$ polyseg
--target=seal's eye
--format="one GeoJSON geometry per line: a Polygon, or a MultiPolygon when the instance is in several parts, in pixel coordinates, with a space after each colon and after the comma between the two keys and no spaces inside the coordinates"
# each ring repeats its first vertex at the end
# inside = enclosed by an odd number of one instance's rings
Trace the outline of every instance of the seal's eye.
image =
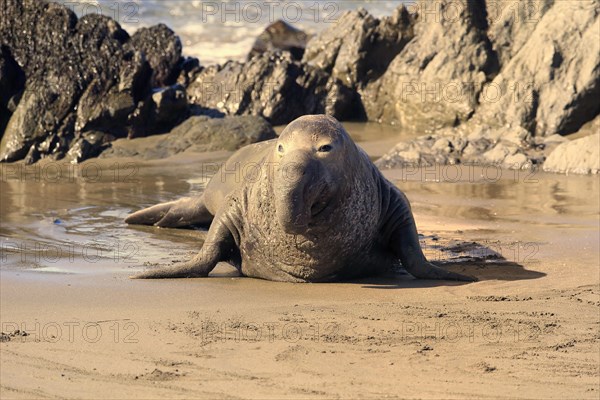
{"type": "Polygon", "coordinates": [[[334,148],[330,145],[323,145],[318,148],[318,151],[321,152],[325,153],[329,152],[334,148]]]}
{"type": "Polygon", "coordinates": [[[283,153],[284,149],[282,144],[279,144],[278,147],[278,152],[283,153]]]}

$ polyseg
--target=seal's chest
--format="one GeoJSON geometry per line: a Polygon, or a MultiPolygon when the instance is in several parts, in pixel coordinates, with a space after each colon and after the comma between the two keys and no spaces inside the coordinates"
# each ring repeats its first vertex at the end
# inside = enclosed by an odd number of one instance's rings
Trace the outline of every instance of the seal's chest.
{"type": "Polygon", "coordinates": [[[252,230],[245,233],[241,238],[240,247],[242,261],[241,270],[244,275],[274,280],[295,281],[318,281],[335,274],[347,265],[351,257],[347,257],[347,251],[342,251],[339,247],[339,243],[332,242],[323,238],[307,235],[288,235],[271,226],[259,230],[255,225],[252,230]]]}
{"type": "Polygon", "coordinates": [[[262,258],[267,257],[271,258],[275,256],[279,257],[284,255],[292,259],[297,259],[301,262],[308,262],[313,258],[318,259],[323,258],[323,254],[342,249],[344,241],[334,239],[341,236],[332,229],[309,230],[306,234],[298,235],[286,234],[281,228],[276,220],[272,220],[267,223],[259,224],[245,220],[244,227],[240,240],[240,249],[248,253],[262,258]]]}
{"type": "Polygon", "coordinates": [[[243,220],[243,231],[240,237],[240,249],[243,263],[247,267],[251,264],[253,269],[267,268],[273,270],[282,270],[294,275],[296,271],[302,271],[303,276],[309,273],[324,275],[334,273],[338,270],[343,268],[355,259],[369,252],[369,247],[372,242],[372,226],[365,226],[353,220],[343,219],[343,210],[332,216],[332,220],[324,221],[309,228],[305,234],[295,235],[285,233],[277,221],[273,208],[265,205],[260,214],[263,218],[253,218],[255,210],[249,209],[248,217],[243,220]]]}
{"type": "Polygon", "coordinates": [[[373,202],[366,198],[358,201],[353,198],[348,198],[338,204],[336,208],[325,217],[321,217],[309,222],[309,229],[301,235],[294,235],[284,232],[278,221],[272,194],[264,188],[253,187],[245,193],[240,204],[242,205],[239,238],[239,246],[242,259],[242,271],[245,275],[277,280],[306,280],[315,281],[337,273],[349,265],[370,257],[377,229],[376,212],[373,208],[373,202]]]}

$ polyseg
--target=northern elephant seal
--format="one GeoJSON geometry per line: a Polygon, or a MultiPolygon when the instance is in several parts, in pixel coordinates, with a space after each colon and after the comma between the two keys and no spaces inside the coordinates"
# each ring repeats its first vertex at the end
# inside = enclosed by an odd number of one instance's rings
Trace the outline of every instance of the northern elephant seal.
{"type": "Polygon", "coordinates": [[[136,278],[164,278],[205,277],[221,261],[228,261],[235,265],[243,275],[279,281],[314,282],[340,280],[377,274],[401,262],[407,271],[417,278],[471,281],[475,278],[447,271],[428,262],[421,249],[415,223],[408,200],[400,190],[384,178],[365,153],[357,147],[339,122],[328,115],[302,116],[290,123],[277,139],[251,145],[236,152],[212,179],[201,196],[157,205],[130,215],[125,222],[132,224],[152,224],[162,227],[179,227],[191,225],[211,225],[203,248],[191,261],[169,268],[153,270],[140,274],[136,278]],[[249,166],[255,172],[240,180],[239,168],[249,171],[249,166]]]}

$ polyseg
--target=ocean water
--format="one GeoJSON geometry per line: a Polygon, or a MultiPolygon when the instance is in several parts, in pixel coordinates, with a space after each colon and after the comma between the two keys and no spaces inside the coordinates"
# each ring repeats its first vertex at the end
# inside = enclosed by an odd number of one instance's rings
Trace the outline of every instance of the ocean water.
{"type": "Polygon", "coordinates": [[[134,1],[116,0],[101,0],[79,1],[60,0],[59,2],[69,7],[79,16],[91,13],[101,13],[115,19],[131,34],[141,27],[151,26],[160,23],[165,23],[181,37],[184,55],[197,57],[205,65],[224,62],[228,60],[244,60],[256,38],[268,24],[281,19],[310,33],[316,33],[335,23],[345,11],[363,7],[377,17],[391,15],[392,11],[401,4],[411,2],[402,0],[388,1],[325,1],[321,0],[295,1],[255,1],[249,0],[235,1],[179,0],[138,0],[134,1]]]}

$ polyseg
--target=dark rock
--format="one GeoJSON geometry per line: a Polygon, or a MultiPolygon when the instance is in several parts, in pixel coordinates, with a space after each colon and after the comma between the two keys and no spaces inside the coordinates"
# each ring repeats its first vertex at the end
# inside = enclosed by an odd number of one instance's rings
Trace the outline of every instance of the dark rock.
{"type": "Polygon", "coordinates": [[[352,110],[354,98],[353,91],[343,86],[339,81],[330,81],[328,74],[316,68],[294,61],[288,53],[267,53],[254,57],[245,63],[229,62],[222,66],[210,66],[201,71],[187,89],[189,102],[205,108],[210,108],[228,115],[261,115],[274,125],[285,124],[302,115],[327,113],[339,119],[344,119],[352,110]]]}
{"type": "Polygon", "coordinates": [[[102,132],[89,131],[91,132],[86,132],[74,140],[66,156],[67,160],[72,163],[78,163],[87,159],[98,156],[107,146],[105,134],[102,132]]]}
{"type": "MultiPolygon", "coordinates": [[[[44,139],[47,133],[43,126],[41,126],[41,121],[44,116],[41,110],[44,105],[43,100],[38,94],[27,89],[23,94],[20,100],[19,105],[8,121],[0,145],[0,160],[5,161],[16,161],[21,159],[26,156],[30,150],[35,144],[35,141],[40,141],[44,139]],[[31,115],[35,115],[39,116],[39,121],[30,117],[31,115]]],[[[40,87],[40,94],[45,89],[40,87]]]]}
{"type": "Polygon", "coordinates": [[[324,70],[350,87],[361,86],[372,80],[376,79],[384,73],[390,63],[396,56],[413,37],[413,21],[403,4],[396,9],[391,17],[385,17],[380,20],[375,18],[363,9],[346,12],[329,28],[320,33],[309,41],[303,58],[303,62],[324,70]]]}
{"type": "Polygon", "coordinates": [[[4,46],[0,46],[0,137],[2,135],[10,117],[16,108],[17,98],[23,91],[25,82],[25,76],[23,72],[12,56],[9,49],[4,46]]]}
{"type": "Polygon", "coordinates": [[[194,104],[190,106],[190,114],[196,116],[206,116],[212,118],[222,118],[226,117],[226,114],[215,109],[202,107],[198,105],[194,104]]]}
{"type": "Polygon", "coordinates": [[[77,20],[75,14],[59,4],[40,1],[18,1],[3,2],[2,9],[2,18],[0,18],[0,28],[2,44],[9,48],[14,58],[28,77],[35,72],[45,69],[46,58],[58,51],[69,47],[69,40],[74,31],[77,20]]]}
{"type": "MultiPolygon", "coordinates": [[[[26,75],[25,89],[15,110],[7,124],[0,146],[0,160],[13,161],[25,157],[35,145],[42,156],[52,153],[58,158],[64,156],[72,140],[85,130],[102,130],[121,137],[133,128],[127,115],[135,109],[136,102],[145,97],[149,91],[150,68],[141,53],[137,52],[128,45],[129,36],[110,18],[95,14],[87,15],[78,20],[72,12],[59,4],[40,1],[10,1],[3,10],[3,17],[0,23],[0,37],[26,75]]],[[[34,160],[35,150],[27,160],[34,160]]]]}
{"type": "Polygon", "coordinates": [[[167,134],[135,139],[121,139],[111,142],[110,147],[100,155],[101,158],[118,157],[139,157],[145,159],[156,159],[165,158],[183,152],[200,152],[220,150],[235,150],[248,144],[275,138],[275,132],[269,123],[261,117],[247,116],[240,116],[220,118],[210,118],[206,116],[192,116],[167,134]]]}
{"type": "Polygon", "coordinates": [[[248,56],[248,59],[266,52],[274,52],[278,50],[290,52],[293,59],[297,60],[301,60],[303,56],[308,38],[307,34],[303,31],[296,28],[282,20],[278,20],[267,27],[257,38],[248,56]]]}
{"type": "Polygon", "coordinates": [[[35,146],[31,146],[24,160],[25,164],[29,165],[34,163],[38,161],[41,157],[40,152],[37,145],[33,145],[35,146]]]}
{"type": "Polygon", "coordinates": [[[79,138],[74,140],[66,156],[67,159],[75,163],[78,163],[86,159],[93,151],[93,145],[83,138],[79,138]]]}
{"type": "Polygon", "coordinates": [[[2,40],[2,52],[0,60],[0,111],[3,111],[0,123],[6,125],[0,146],[0,161],[14,161],[26,157],[28,163],[48,155],[58,159],[69,153],[69,158],[75,161],[98,154],[102,146],[83,137],[86,132],[104,132],[104,140],[117,137],[136,136],[167,131],[189,115],[183,88],[169,88],[157,95],[151,91],[153,85],[164,86],[175,82],[184,67],[190,74],[200,65],[181,57],[181,44],[177,36],[164,25],[140,29],[132,38],[113,20],[102,15],[90,14],[79,19],[63,5],[41,1],[17,0],[6,3],[0,23],[0,36],[2,40]],[[25,80],[24,85],[17,80],[20,70],[25,80]],[[8,88],[9,76],[14,84],[8,88]],[[11,112],[5,112],[12,103],[11,112]]]}
{"type": "Polygon", "coordinates": [[[497,71],[497,60],[489,40],[486,35],[487,28],[485,2],[475,2],[467,0],[443,0],[434,2],[420,1],[417,6],[417,15],[414,27],[414,39],[407,44],[391,63],[386,71],[378,80],[371,82],[361,94],[364,106],[369,120],[397,124],[404,128],[431,131],[446,126],[453,126],[470,118],[477,106],[478,98],[483,86],[497,71]]]}
{"type": "Polygon", "coordinates": [[[303,95],[300,107],[304,110],[304,114],[325,114],[333,116],[340,120],[352,119],[359,114],[356,92],[348,87],[338,80],[331,77],[326,73],[320,69],[307,65],[303,65],[303,73],[298,77],[297,82],[302,89],[303,95]]]}
{"type": "Polygon", "coordinates": [[[79,79],[74,79],[65,71],[72,71],[77,64],[74,59],[67,56],[61,59],[57,55],[58,51],[68,47],[68,39],[72,36],[77,20],[73,13],[61,6],[53,3],[13,1],[3,6],[3,15],[0,21],[0,37],[25,74],[27,81],[25,90],[15,110],[7,124],[0,146],[0,159],[4,161],[13,161],[23,158],[34,144],[60,128],[64,119],[73,107],[74,98],[81,90],[77,83],[79,79]],[[46,64],[53,62],[62,69],[46,70],[46,64]]]}
{"type": "Polygon", "coordinates": [[[148,82],[152,71],[141,52],[131,50],[127,52],[118,54],[122,57],[120,67],[114,70],[115,75],[113,78],[100,76],[92,80],[80,99],[77,109],[77,118],[75,126],[75,130],[79,132],[90,130],[98,130],[112,133],[116,136],[126,136],[133,130],[138,128],[130,116],[136,108],[138,102],[150,93],[148,82]]]}
{"type": "Polygon", "coordinates": [[[158,87],[173,85],[176,81],[180,73],[182,64],[184,61],[182,57],[182,45],[178,36],[164,24],[160,24],[147,28],[140,28],[132,35],[130,43],[134,48],[143,52],[153,71],[151,86],[158,87]]]}
{"type": "Polygon", "coordinates": [[[191,113],[188,105],[186,92],[183,86],[177,84],[172,86],[156,89],[145,99],[137,104],[137,108],[129,116],[129,120],[136,129],[129,132],[128,138],[135,138],[148,136],[167,132],[187,118],[191,113]]]}
{"type": "Polygon", "coordinates": [[[152,98],[155,108],[154,122],[159,132],[163,127],[171,127],[179,123],[188,116],[188,107],[186,91],[181,85],[175,85],[170,87],[158,90],[152,94],[152,98]]]}
{"type": "Polygon", "coordinates": [[[187,87],[193,79],[202,69],[202,68],[198,59],[193,57],[186,57],[182,62],[180,66],[181,70],[180,74],[176,82],[184,87],[187,87]]]}

